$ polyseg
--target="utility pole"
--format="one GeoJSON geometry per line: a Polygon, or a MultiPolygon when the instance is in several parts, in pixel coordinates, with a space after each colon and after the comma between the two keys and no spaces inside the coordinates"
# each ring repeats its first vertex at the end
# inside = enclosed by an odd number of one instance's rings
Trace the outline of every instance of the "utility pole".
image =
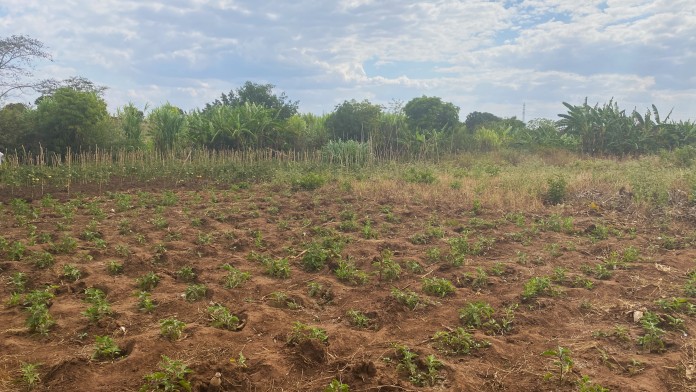
{"type": "Polygon", "coordinates": [[[525,118],[526,120],[526,104],[527,103],[523,102],[523,106],[522,121],[524,123],[526,123],[525,118]]]}

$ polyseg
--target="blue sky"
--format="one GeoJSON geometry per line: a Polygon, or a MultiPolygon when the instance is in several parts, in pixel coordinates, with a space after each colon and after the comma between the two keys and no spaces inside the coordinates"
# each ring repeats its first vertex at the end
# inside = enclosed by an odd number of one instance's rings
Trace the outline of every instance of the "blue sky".
{"type": "MultiPolygon", "coordinates": [[[[587,97],[591,104],[616,100],[623,109],[645,111],[654,102],[663,115],[673,109],[673,119],[696,119],[696,2],[692,0],[450,0],[428,1],[388,0],[273,0],[174,0],[164,1],[98,0],[3,0],[0,10],[0,37],[23,33],[43,42],[53,55],[53,62],[37,62],[35,76],[61,78],[79,75],[110,88],[104,96],[112,110],[130,101],[141,107],[171,102],[185,110],[200,107],[249,80],[259,83],[272,83],[294,100],[299,100],[301,112],[328,113],[345,99],[365,99],[387,106],[395,100],[404,102],[421,95],[438,96],[460,107],[462,120],[471,111],[487,111],[502,116],[522,116],[522,105],[526,102],[526,120],[541,117],[556,119],[563,110],[562,101],[579,104],[587,97]]],[[[32,96],[19,97],[14,101],[32,101],[32,96]]]]}

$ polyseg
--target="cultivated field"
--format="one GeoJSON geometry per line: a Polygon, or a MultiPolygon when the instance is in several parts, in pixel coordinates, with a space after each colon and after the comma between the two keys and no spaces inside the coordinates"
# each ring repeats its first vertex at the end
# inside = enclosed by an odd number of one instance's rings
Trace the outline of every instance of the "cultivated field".
{"type": "MultiPolygon", "coordinates": [[[[191,167],[181,179],[150,180],[122,175],[99,182],[11,184],[0,188],[0,299],[0,390],[77,391],[191,390],[196,391],[398,391],[419,390],[494,391],[696,391],[696,235],[689,184],[690,171],[671,167],[657,158],[622,162],[551,156],[459,157],[439,165],[386,163],[356,168],[284,164],[267,176],[221,181],[191,167]]],[[[43,180],[61,173],[42,171],[43,180]]]]}

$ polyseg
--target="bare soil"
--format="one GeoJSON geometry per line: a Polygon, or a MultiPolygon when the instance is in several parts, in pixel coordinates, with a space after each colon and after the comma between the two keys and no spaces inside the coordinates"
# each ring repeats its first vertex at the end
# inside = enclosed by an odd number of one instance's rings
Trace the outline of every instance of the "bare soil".
{"type": "MultiPolygon", "coordinates": [[[[151,188],[121,190],[133,198],[129,206],[119,205],[114,194],[94,195],[85,190],[71,220],[38,199],[29,202],[39,213],[24,224],[14,216],[8,198],[0,210],[0,235],[10,242],[30,240],[28,225],[36,226],[35,234],[48,233],[54,243],[68,235],[79,241],[75,253],[54,255],[56,264],[43,270],[30,263],[30,252],[49,250],[50,243],[29,244],[21,260],[13,261],[7,254],[0,261],[0,356],[0,390],[27,390],[18,371],[23,363],[40,363],[38,391],[134,391],[144,384],[144,376],[158,370],[162,355],[184,362],[193,372],[188,376],[194,391],[322,391],[334,378],[350,386],[351,391],[451,390],[456,391],[573,391],[582,375],[612,391],[696,391],[694,316],[663,309],[655,301],[683,297],[688,273],[695,268],[694,229],[689,223],[641,217],[579,203],[532,212],[489,210],[484,197],[480,210],[472,211],[472,200],[454,197],[434,201],[425,186],[403,194],[380,194],[379,187],[351,189],[332,183],[310,193],[267,184],[241,189],[175,190],[172,205],[163,206],[164,191],[151,188]],[[491,343],[466,355],[447,355],[439,350],[432,338],[437,331],[453,331],[460,327],[459,310],[472,301],[485,301],[494,308],[498,319],[506,307],[515,311],[510,329],[496,333],[482,328],[468,330],[477,339],[491,343]],[[56,285],[49,310],[56,323],[46,336],[29,332],[25,323],[27,312],[22,305],[6,305],[14,289],[8,279],[19,271],[29,276],[28,291],[56,285]],[[684,320],[681,328],[663,324],[665,349],[649,352],[637,342],[645,330],[634,319],[634,311],[652,312],[667,320],[667,315],[684,320]],[[419,356],[416,364],[424,371],[424,359],[432,353],[442,364],[429,385],[414,385],[400,363],[397,345],[404,345],[419,356]],[[346,241],[344,248],[317,272],[305,271],[301,263],[309,243],[329,237],[346,241]],[[94,323],[82,314],[88,306],[83,291],[91,287],[103,289],[114,313],[94,323]],[[136,280],[151,271],[162,278],[151,294],[157,307],[150,313],[138,309],[136,280]],[[207,309],[211,304],[225,305],[244,322],[239,331],[212,327],[207,309]],[[337,261],[349,258],[370,277],[366,284],[353,284],[336,278],[337,261]],[[472,245],[482,240],[483,248],[454,265],[448,240],[464,234],[472,245]],[[112,336],[124,354],[113,360],[93,359],[95,336],[112,336]],[[205,298],[189,302],[183,296],[189,284],[175,273],[187,265],[196,272],[195,283],[207,286],[205,298]],[[446,278],[456,286],[455,292],[442,298],[423,292],[422,278],[446,278]],[[294,322],[326,330],[328,342],[313,339],[290,343],[294,322]],[[291,277],[282,279],[268,275],[258,257],[288,258],[291,277]],[[631,246],[639,251],[638,259],[609,268],[610,277],[598,279],[595,266],[620,256],[631,246]],[[173,316],[187,324],[180,339],[172,341],[160,336],[160,320],[173,316]],[[377,270],[387,249],[402,268],[400,278],[388,282],[377,270]],[[224,288],[224,263],[251,274],[251,279],[237,288],[224,288]],[[549,277],[553,291],[523,299],[524,285],[533,277],[549,277]],[[541,353],[561,347],[569,349],[573,364],[561,381],[555,358],[541,353]],[[391,296],[392,288],[415,291],[426,304],[410,310],[391,296]],[[352,326],[346,312],[359,309],[371,319],[366,329],[352,326]],[[83,235],[92,220],[107,246],[103,250],[83,235]],[[542,223],[554,220],[554,215],[572,218],[572,229],[557,229],[542,223]],[[73,283],[62,276],[64,264],[75,264],[83,275],[73,283]],[[124,264],[123,274],[109,275],[106,270],[110,260],[124,264]],[[307,289],[310,282],[320,283],[324,290],[311,297],[307,289]],[[607,239],[591,238],[597,227],[607,228],[607,239]],[[472,280],[482,269],[489,281],[475,285],[472,280]],[[223,383],[218,389],[208,384],[217,371],[223,383]],[[355,229],[344,223],[349,211],[355,214],[355,229]],[[157,216],[167,220],[167,228],[157,228],[153,222],[157,216]],[[293,302],[278,303],[277,292],[285,293],[293,302]],[[370,238],[363,232],[367,219],[375,234],[370,238]],[[576,282],[592,282],[591,290],[576,282]],[[415,261],[423,270],[410,270],[415,261]],[[566,279],[557,277],[563,267],[566,279]],[[120,222],[130,221],[127,231],[120,222]]],[[[66,194],[56,193],[60,205],[67,201],[66,194]]]]}

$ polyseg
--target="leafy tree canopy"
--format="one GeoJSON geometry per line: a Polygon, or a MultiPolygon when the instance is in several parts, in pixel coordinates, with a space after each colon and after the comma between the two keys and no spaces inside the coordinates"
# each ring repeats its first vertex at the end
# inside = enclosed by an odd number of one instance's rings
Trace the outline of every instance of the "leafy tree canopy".
{"type": "Polygon", "coordinates": [[[41,144],[50,150],[63,153],[67,147],[77,150],[95,145],[109,145],[109,140],[116,135],[109,135],[108,122],[110,118],[105,101],[94,92],[79,91],[68,87],[63,87],[56,90],[52,95],[44,97],[39,103],[35,111],[36,121],[36,137],[41,144]]]}
{"type": "Polygon", "coordinates": [[[259,84],[247,81],[243,86],[235,90],[231,90],[228,94],[222,94],[220,98],[216,100],[211,104],[206,104],[206,111],[215,106],[221,105],[234,106],[243,106],[246,104],[253,104],[262,106],[273,110],[277,112],[277,118],[280,120],[285,120],[298,113],[299,101],[291,101],[283,91],[279,94],[275,94],[273,90],[276,86],[272,84],[259,84]]]}
{"type": "Polygon", "coordinates": [[[333,139],[364,141],[368,140],[370,135],[378,129],[380,117],[382,113],[382,107],[371,103],[367,99],[360,102],[354,100],[350,100],[337,105],[334,111],[326,121],[326,125],[333,139]]]}
{"type": "Polygon", "coordinates": [[[443,102],[441,98],[424,96],[410,100],[404,107],[403,110],[408,119],[408,123],[413,131],[422,130],[450,130],[459,124],[459,108],[452,103],[448,102],[443,102]]]}
{"type": "Polygon", "coordinates": [[[468,114],[465,121],[465,124],[469,132],[473,132],[480,127],[491,123],[498,122],[503,119],[491,113],[487,112],[481,112],[475,111],[468,114]]]}

